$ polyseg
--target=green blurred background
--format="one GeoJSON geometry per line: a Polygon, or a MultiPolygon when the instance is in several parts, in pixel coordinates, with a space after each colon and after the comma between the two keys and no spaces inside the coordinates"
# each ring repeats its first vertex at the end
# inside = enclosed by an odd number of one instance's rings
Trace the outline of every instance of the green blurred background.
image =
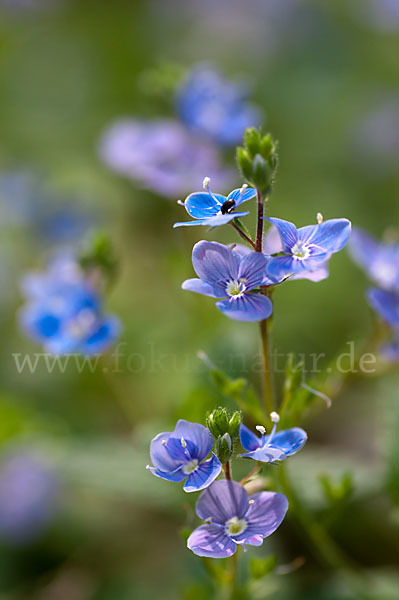
{"type": "MultiPolygon", "coordinates": [[[[0,600],[101,600],[209,598],[208,580],[199,560],[186,549],[178,529],[196,525],[192,500],[179,487],[154,478],[146,470],[149,440],[157,433],[171,428],[178,417],[204,422],[205,411],[226,400],[215,387],[196,353],[201,349],[231,376],[245,376],[257,386],[256,375],[248,366],[258,348],[257,327],[224,319],[210,300],[180,291],[181,281],[192,276],[191,247],[200,238],[232,243],[239,240],[228,226],[216,232],[171,229],[183,209],[113,173],[98,158],[98,141],[105,128],[118,116],[168,117],[168,109],[145,90],[143,72],[169,62],[188,68],[201,61],[214,62],[227,76],[244,75],[254,84],[252,98],[264,111],[267,126],[280,141],[280,167],[269,213],[305,226],[319,211],[327,218],[346,217],[380,238],[387,228],[398,225],[398,147],[394,132],[398,124],[399,19],[395,2],[364,0],[248,0],[242,1],[160,0],[0,1],[0,182],[8,173],[24,174],[24,185],[16,192],[2,191],[0,206],[0,437],[2,457],[21,450],[41,458],[56,474],[60,485],[54,516],[41,535],[24,545],[0,541],[0,600]],[[18,284],[24,271],[42,268],[56,247],[76,244],[78,237],[59,239],[33,215],[20,218],[30,201],[35,208],[46,197],[45,217],[61,206],[80,211],[83,225],[103,227],[113,238],[121,267],[107,306],[123,321],[121,373],[112,373],[112,349],[94,373],[69,366],[64,373],[38,368],[35,373],[17,372],[13,354],[41,351],[19,331],[15,316],[22,302],[18,284]],[[230,358],[233,351],[246,357],[246,367],[230,358]],[[7,204],[15,209],[11,219],[7,204]]],[[[384,376],[355,380],[326,412],[321,404],[304,421],[311,441],[291,463],[293,478],[318,519],[326,518],[326,503],[318,477],[327,472],[335,482],[346,471],[353,475],[354,493],[330,521],[331,533],[355,563],[368,572],[376,587],[375,598],[397,598],[398,499],[392,482],[397,476],[398,374],[390,370],[384,376]]],[[[303,280],[284,285],[274,296],[273,345],[282,353],[325,353],[324,366],[352,340],[359,348],[372,331],[373,317],[364,297],[367,280],[344,251],[332,259],[330,277],[317,285],[303,280]]],[[[296,600],[353,598],[339,579],[328,574],[289,519],[274,536],[249,554],[276,554],[281,565],[305,556],[305,566],[292,574],[268,577],[257,597],[296,600]]]]}

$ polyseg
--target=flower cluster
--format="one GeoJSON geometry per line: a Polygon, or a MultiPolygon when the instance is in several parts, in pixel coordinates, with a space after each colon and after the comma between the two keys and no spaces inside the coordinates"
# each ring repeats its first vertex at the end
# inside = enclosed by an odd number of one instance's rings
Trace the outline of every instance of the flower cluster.
{"type": "MultiPolygon", "coordinates": [[[[244,485],[229,478],[215,481],[222,471],[222,463],[214,452],[209,459],[213,445],[220,449],[217,440],[208,428],[200,424],[179,420],[173,432],[160,433],[152,441],[150,447],[150,455],[154,466],[146,466],[157,477],[174,482],[185,482],[183,488],[185,492],[195,492],[203,490],[196,504],[197,515],[206,523],[196,529],[188,538],[187,545],[196,555],[217,558],[229,557],[234,554],[238,546],[253,545],[258,546],[262,544],[264,538],[272,534],[282,522],[288,507],[288,501],[284,495],[274,492],[260,492],[249,497],[244,485]]],[[[238,429],[242,446],[249,453],[238,455],[263,463],[280,461],[297,452],[303,447],[308,436],[300,427],[275,433],[279,417],[276,413],[272,413],[273,428],[269,436],[264,435],[266,431],[263,426],[256,427],[262,434],[261,440],[242,424],[238,429]]],[[[220,438],[228,440],[228,456],[224,455],[223,463],[229,463],[232,452],[231,436],[236,428],[238,412],[230,420],[225,410],[216,409],[208,418],[212,431],[221,434],[220,438]]]]}
{"type": "Polygon", "coordinates": [[[104,352],[118,337],[120,330],[119,320],[114,316],[104,315],[102,305],[102,293],[97,281],[95,272],[91,273],[84,271],[77,262],[76,258],[68,254],[60,254],[53,259],[44,273],[31,273],[24,278],[22,287],[28,303],[20,310],[19,318],[22,329],[31,338],[44,346],[47,351],[53,354],[80,353],[90,355],[104,352]]]}
{"type": "Polygon", "coordinates": [[[370,235],[357,227],[353,232],[350,247],[350,252],[353,259],[365,271],[368,276],[378,287],[369,288],[366,295],[370,305],[390,328],[392,332],[392,339],[381,348],[381,355],[389,361],[399,361],[399,243],[380,243],[370,235]]]}

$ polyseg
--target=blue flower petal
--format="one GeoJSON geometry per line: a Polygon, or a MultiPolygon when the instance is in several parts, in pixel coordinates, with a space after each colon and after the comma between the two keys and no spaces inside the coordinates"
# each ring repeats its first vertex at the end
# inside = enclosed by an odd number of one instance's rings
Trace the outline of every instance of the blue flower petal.
{"type": "Polygon", "coordinates": [[[251,496],[251,501],[245,518],[248,523],[247,528],[236,538],[237,542],[246,544],[259,545],[258,538],[265,538],[272,534],[281,524],[285,516],[288,509],[288,500],[283,494],[272,492],[260,492],[251,496]],[[251,541],[255,537],[255,543],[251,541]]]}
{"type": "Polygon", "coordinates": [[[298,234],[297,229],[293,223],[281,219],[275,218],[266,218],[270,223],[276,227],[279,233],[284,251],[286,252],[290,252],[292,247],[295,245],[298,239],[298,234]]]}
{"type": "Polygon", "coordinates": [[[180,436],[173,431],[167,442],[165,447],[168,453],[173,460],[180,464],[186,463],[197,457],[198,451],[197,447],[193,441],[189,439],[182,440],[182,436],[180,436]]]}
{"type": "Polygon", "coordinates": [[[61,326],[61,319],[46,310],[36,303],[33,303],[28,305],[20,311],[19,318],[22,328],[26,334],[36,341],[42,342],[58,334],[61,326]]]}
{"type": "Polygon", "coordinates": [[[200,556],[215,558],[226,558],[232,556],[236,551],[237,547],[233,540],[225,532],[224,528],[215,526],[211,524],[207,524],[201,526],[194,530],[187,540],[187,547],[197,555],[200,556]]]}
{"type": "Polygon", "coordinates": [[[370,304],[382,318],[385,321],[394,328],[399,328],[399,294],[395,292],[390,292],[376,288],[370,288],[367,292],[367,297],[370,304]]]}
{"type": "Polygon", "coordinates": [[[285,460],[287,456],[281,448],[271,445],[269,446],[264,446],[253,451],[246,453],[238,455],[239,457],[251,459],[255,460],[260,462],[269,463],[285,460]]]}
{"type": "Polygon", "coordinates": [[[391,290],[399,287],[399,244],[388,244],[380,243],[367,233],[358,228],[354,228],[350,239],[349,250],[353,259],[359,266],[363,268],[369,277],[377,284],[387,290],[391,290]]]}
{"type": "Polygon", "coordinates": [[[213,452],[212,457],[199,465],[195,471],[190,474],[183,488],[187,492],[193,492],[202,490],[208,487],[217,477],[220,473],[222,468],[221,462],[213,452]]]}
{"type": "Polygon", "coordinates": [[[192,458],[196,458],[200,461],[207,457],[213,446],[213,437],[209,430],[203,425],[196,423],[192,423],[182,419],[178,421],[172,436],[179,439],[184,438],[186,442],[190,441],[195,445],[196,449],[195,455],[190,452],[192,458]]]}
{"type": "Polygon", "coordinates": [[[181,222],[174,223],[173,228],[195,226],[208,225],[209,218],[203,218],[195,221],[191,221],[181,222]]]}
{"type": "Polygon", "coordinates": [[[249,451],[253,451],[261,447],[261,439],[254,433],[248,428],[244,425],[240,425],[240,438],[241,444],[245,450],[249,451]]]}
{"type": "Polygon", "coordinates": [[[164,472],[154,468],[150,466],[147,466],[148,470],[156,476],[162,479],[169,481],[175,482],[179,482],[185,479],[187,475],[179,468],[180,469],[175,471],[169,472],[164,472]]]}
{"type": "Polygon", "coordinates": [[[224,196],[217,194],[211,194],[208,192],[197,192],[189,195],[185,200],[184,205],[187,211],[192,217],[197,219],[206,218],[215,214],[220,210],[221,205],[225,202],[226,198],[224,196]]]}
{"type": "Polygon", "coordinates": [[[182,465],[185,460],[177,460],[171,457],[171,456],[165,447],[173,432],[162,432],[151,441],[150,450],[151,461],[158,471],[173,472],[182,465]]]}
{"type": "Polygon", "coordinates": [[[256,322],[268,318],[272,313],[272,304],[269,298],[261,294],[249,293],[241,296],[232,297],[218,302],[215,304],[225,315],[234,320],[248,322],[256,322]]]}
{"type": "Polygon", "coordinates": [[[216,242],[200,241],[193,247],[192,258],[193,266],[198,276],[213,287],[218,286],[221,294],[225,295],[225,282],[232,279],[237,279],[239,269],[240,259],[239,255],[224,245],[216,242]]]}
{"type": "Polygon", "coordinates": [[[204,295],[212,297],[224,297],[226,294],[217,295],[211,285],[197,278],[192,278],[183,282],[182,289],[204,295]]]}
{"type": "Polygon", "coordinates": [[[248,215],[250,211],[240,212],[236,212],[234,211],[224,215],[220,214],[215,216],[208,219],[206,225],[209,225],[211,228],[224,225],[230,222],[236,218],[240,218],[248,215]]]}
{"type": "Polygon", "coordinates": [[[251,252],[245,256],[241,262],[238,275],[239,280],[245,279],[246,290],[250,290],[261,285],[264,281],[267,263],[267,258],[262,253],[256,252],[251,252]]]}
{"type": "Polygon", "coordinates": [[[235,201],[235,205],[236,207],[245,202],[252,199],[252,198],[256,197],[257,194],[256,189],[247,187],[243,193],[241,193],[241,188],[236,189],[231,192],[226,199],[230,200],[234,200],[235,201]]]}
{"type": "MultiPolygon", "coordinates": [[[[278,448],[282,450],[286,456],[289,456],[296,453],[303,447],[307,440],[307,434],[303,429],[299,428],[292,428],[290,429],[281,431],[275,434],[272,439],[272,446],[278,448]]],[[[269,436],[265,436],[265,443],[267,444],[269,436]]]]}
{"type": "Polygon", "coordinates": [[[115,317],[108,317],[103,320],[99,321],[97,330],[86,340],[81,344],[80,351],[84,354],[92,355],[103,352],[107,348],[118,338],[121,328],[120,320],[115,317]]]}
{"type": "Polygon", "coordinates": [[[223,525],[231,518],[235,516],[242,519],[248,510],[248,494],[242,485],[237,482],[228,480],[217,480],[201,494],[196,504],[196,511],[198,516],[203,520],[211,519],[215,523],[223,525]]]}
{"type": "Polygon", "coordinates": [[[320,224],[303,227],[298,230],[298,239],[301,241],[314,244],[319,246],[331,253],[339,252],[348,242],[351,231],[351,223],[349,220],[341,218],[342,219],[333,219],[325,221],[320,224]]]}
{"type": "Polygon", "coordinates": [[[280,280],[285,277],[292,275],[297,275],[305,279],[308,272],[318,272],[322,264],[325,269],[325,262],[329,255],[326,251],[316,247],[311,247],[312,255],[306,259],[299,259],[292,256],[281,256],[271,257],[268,262],[266,268],[266,274],[272,279],[280,280]]]}

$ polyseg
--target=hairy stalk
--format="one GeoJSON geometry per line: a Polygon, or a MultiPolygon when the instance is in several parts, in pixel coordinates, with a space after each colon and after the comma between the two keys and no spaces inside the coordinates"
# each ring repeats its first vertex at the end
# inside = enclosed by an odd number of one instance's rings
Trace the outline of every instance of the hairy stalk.
{"type": "Polygon", "coordinates": [[[257,465],[247,474],[247,475],[240,480],[240,482],[243,486],[246,483],[260,470],[261,466],[257,465]]]}
{"type": "Polygon", "coordinates": [[[263,236],[263,213],[264,201],[261,194],[259,190],[257,190],[257,222],[256,241],[255,250],[258,252],[262,252],[263,236]]]}
{"type": "Polygon", "coordinates": [[[230,461],[228,461],[224,464],[223,465],[223,471],[227,480],[231,480],[232,479],[231,472],[231,468],[230,461]]]}
{"type": "Polygon", "coordinates": [[[246,233],[238,226],[234,220],[230,222],[231,223],[233,227],[246,242],[251,245],[252,248],[255,249],[255,245],[254,243],[246,233]]]}

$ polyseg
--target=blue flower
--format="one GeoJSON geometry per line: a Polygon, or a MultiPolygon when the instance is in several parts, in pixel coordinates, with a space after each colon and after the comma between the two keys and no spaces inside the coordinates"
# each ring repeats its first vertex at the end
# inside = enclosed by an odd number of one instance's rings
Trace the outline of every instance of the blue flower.
{"type": "Polygon", "coordinates": [[[367,292],[367,297],[369,302],[372,307],[381,317],[386,323],[395,329],[399,329],[399,293],[395,291],[394,292],[390,292],[376,288],[370,288],[367,292]]]}
{"type": "Polygon", "coordinates": [[[241,84],[224,79],[218,71],[207,66],[200,66],[191,71],[178,92],[177,97],[177,103],[178,111],[183,122],[196,133],[210,138],[219,144],[229,146],[239,142],[246,127],[257,125],[260,120],[260,113],[257,107],[247,101],[247,89],[241,84]]]}
{"type": "Polygon", "coordinates": [[[238,456],[248,458],[267,463],[283,460],[299,451],[305,445],[307,438],[307,434],[302,428],[293,428],[276,433],[277,425],[279,421],[279,416],[275,413],[271,413],[271,417],[274,424],[270,435],[265,435],[266,431],[262,426],[256,427],[261,434],[260,438],[245,426],[241,424],[240,431],[240,440],[243,447],[247,452],[238,456]]]}
{"type": "Polygon", "coordinates": [[[120,322],[115,316],[104,316],[102,309],[102,300],[101,295],[87,275],[82,271],[74,258],[68,255],[62,255],[53,260],[44,274],[29,274],[23,281],[23,290],[28,300],[26,305],[20,311],[19,318],[22,328],[27,335],[44,346],[47,351],[53,354],[80,353],[90,355],[103,352],[115,341],[120,331],[120,322]]]}
{"type": "Polygon", "coordinates": [[[54,515],[57,505],[59,493],[59,482],[54,471],[38,457],[32,456],[32,451],[27,448],[14,453],[3,458],[0,464],[0,538],[4,539],[13,544],[27,544],[40,535],[54,515]]]}
{"type": "Polygon", "coordinates": [[[226,224],[234,219],[248,215],[249,211],[243,212],[235,212],[235,209],[240,205],[256,196],[256,190],[245,185],[240,189],[235,189],[226,197],[222,195],[212,193],[209,186],[210,178],[206,177],[203,185],[207,192],[196,192],[189,195],[183,204],[189,215],[193,217],[197,221],[179,222],[174,224],[174,227],[204,225],[206,225],[212,228],[218,226],[226,224]]]}
{"type": "Polygon", "coordinates": [[[264,539],[273,533],[279,526],[283,520],[288,508],[288,500],[283,494],[272,492],[260,492],[253,495],[249,498],[247,492],[240,483],[228,480],[221,480],[214,483],[200,495],[196,504],[197,515],[207,523],[194,530],[188,539],[187,546],[198,556],[217,558],[224,558],[234,555],[239,545],[245,548],[245,544],[257,546],[262,545],[264,539]]]}
{"type": "Polygon", "coordinates": [[[201,241],[193,247],[192,258],[193,266],[199,278],[188,279],[182,285],[183,289],[220,299],[215,305],[227,316],[237,321],[258,321],[268,318],[272,312],[272,304],[269,298],[260,293],[254,293],[254,289],[265,284],[265,273],[268,259],[261,253],[251,252],[244,256],[233,248],[215,242],[201,241]]]}
{"type": "Polygon", "coordinates": [[[399,289],[399,244],[395,243],[386,244],[378,241],[369,234],[359,228],[354,228],[349,245],[349,250],[353,259],[366,273],[372,281],[382,288],[388,290],[399,289]]]}
{"type": "Polygon", "coordinates": [[[222,466],[217,456],[213,453],[211,458],[206,460],[213,446],[213,437],[209,430],[201,424],[193,423],[183,420],[179,420],[173,432],[160,433],[151,441],[150,454],[154,467],[148,465],[147,468],[156,476],[169,481],[180,482],[186,479],[183,489],[187,492],[193,492],[204,489],[212,483],[220,473],[222,466]]]}
{"type": "Polygon", "coordinates": [[[283,250],[281,255],[271,257],[268,263],[267,274],[271,277],[277,279],[283,276],[300,275],[304,277],[319,270],[323,266],[333,253],[337,252],[345,246],[350,236],[351,224],[347,219],[334,219],[322,222],[322,216],[318,215],[319,224],[303,227],[298,230],[293,223],[276,218],[266,218],[270,223],[276,227],[281,239],[283,250]]]}
{"type": "Polygon", "coordinates": [[[199,140],[180,123],[172,120],[160,119],[148,121],[128,118],[116,121],[105,132],[100,143],[100,154],[103,161],[112,169],[136,181],[145,188],[166,197],[174,198],[188,193],[202,181],[204,173],[209,173],[219,187],[228,186],[234,177],[233,171],[222,166],[218,151],[205,141],[199,140]]]}

